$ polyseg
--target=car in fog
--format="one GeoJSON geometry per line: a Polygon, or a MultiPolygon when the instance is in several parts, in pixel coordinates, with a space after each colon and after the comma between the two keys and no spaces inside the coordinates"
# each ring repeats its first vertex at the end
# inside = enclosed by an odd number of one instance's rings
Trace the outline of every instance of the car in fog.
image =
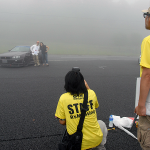
{"type": "MultiPolygon", "coordinates": [[[[17,46],[13,48],[14,49],[9,50],[9,52],[1,54],[0,55],[0,66],[18,66],[16,67],[23,66],[27,66],[31,64],[35,64],[34,63],[31,50],[30,51],[30,46],[17,46]]],[[[39,60],[41,64],[42,62],[42,56],[40,51],[39,53],[39,60]]]]}

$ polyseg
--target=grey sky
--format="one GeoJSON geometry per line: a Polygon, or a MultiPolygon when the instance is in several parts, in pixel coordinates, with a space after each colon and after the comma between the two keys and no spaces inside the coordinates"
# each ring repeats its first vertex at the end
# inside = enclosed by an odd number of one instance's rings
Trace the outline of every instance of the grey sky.
{"type": "Polygon", "coordinates": [[[0,0],[0,22],[1,26],[0,31],[0,36],[1,42],[0,47],[0,51],[2,51],[10,49],[16,45],[30,45],[34,44],[37,40],[41,41],[50,47],[52,53],[77,53],[81,53],[82,49],[84,54],[93,54],[97,54],[97,51],[101,52],[106,51],[108,55],[114,52],[120,53],[118,55],[124,54],[131,55],[139,55],[140,51],[140,46],[143,38],[149,35],[149,31],[145,29],[144,19],[141,10],[146,9],[150,6],[150,0],[82,0],[12,0],[0,0]]]}

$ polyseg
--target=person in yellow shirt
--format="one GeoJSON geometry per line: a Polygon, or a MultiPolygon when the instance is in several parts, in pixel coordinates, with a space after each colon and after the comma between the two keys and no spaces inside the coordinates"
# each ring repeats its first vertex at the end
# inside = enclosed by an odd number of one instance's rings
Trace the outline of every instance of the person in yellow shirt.
{"type": "MultiPolygon", "coordinates": [[[[138,140],[143,150],[150,150],[150,114],[147,114],[146,109],[146,101],[150,88],[150,35],[143,39],[143,41],[141,47],[141,54],[140,71],[141,82],[140,85],[140,94],[139,99],[138,106],[136,107],[134,112],[139,115],[139,119],[138,128],[137,134],[138,140]]],[[[147,10],[143,10],[143,15],[145,19],[145,28],[149,30],[150,30],[150,8],[147,10]]],[[[148,106],[148,109],[150,109],[150,106],[148,106]]]]}
{"type": "Polygon", "coordinates": [[[86,113],[84,121],[82,130],[83,136],[81,148],[81,150],[85,150],[89,149],[96,150],[105,150],[104,144],[106,143],[107,132],[107,128],[104,122],[100,120],[97,120],[96,108],[100,107],[98,102],[97,97],[94,91],[90,89],[81,72],[70,71],[66,74],[65,79],[65,85],[64,87],[66,91],[66,93],[62,94],[59,99],[55,115],[55,117],[59,118],[59,123],[66,126],[67,131],[69,135],[71,135],[76,132],[78,124],[80,119],[81,111],[81,107],[83,103],[84,98],[84,94],[87,90],[88,92],[88,104],[87,102],[88,109],[86,113]]]}

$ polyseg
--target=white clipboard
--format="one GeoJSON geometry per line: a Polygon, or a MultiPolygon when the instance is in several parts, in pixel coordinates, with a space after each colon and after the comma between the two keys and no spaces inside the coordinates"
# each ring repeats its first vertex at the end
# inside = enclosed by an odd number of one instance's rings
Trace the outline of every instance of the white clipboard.
{"type": "MultiPolygon", "coordinates": [[[[135,102],[135,107],[139,106],[138,105],[139,98],[140,92],[140,82],[141,78],[139,77],[138,76],[136,83],[136,89],[135,102]]],[[[145,107],[146,105],[146,115],[150,115],[150,91],[149,91],[146,102],[145,107]]]]}

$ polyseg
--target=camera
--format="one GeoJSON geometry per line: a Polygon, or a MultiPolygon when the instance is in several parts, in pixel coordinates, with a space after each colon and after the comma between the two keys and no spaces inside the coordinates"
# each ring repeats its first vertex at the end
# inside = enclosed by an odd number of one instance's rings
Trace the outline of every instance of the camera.
{"type": "Polygon", "coordinates": [[[79,72],[80,70],[80,68],[78,67],[74,67],[73,66],[72,71],[79,72]]]}

